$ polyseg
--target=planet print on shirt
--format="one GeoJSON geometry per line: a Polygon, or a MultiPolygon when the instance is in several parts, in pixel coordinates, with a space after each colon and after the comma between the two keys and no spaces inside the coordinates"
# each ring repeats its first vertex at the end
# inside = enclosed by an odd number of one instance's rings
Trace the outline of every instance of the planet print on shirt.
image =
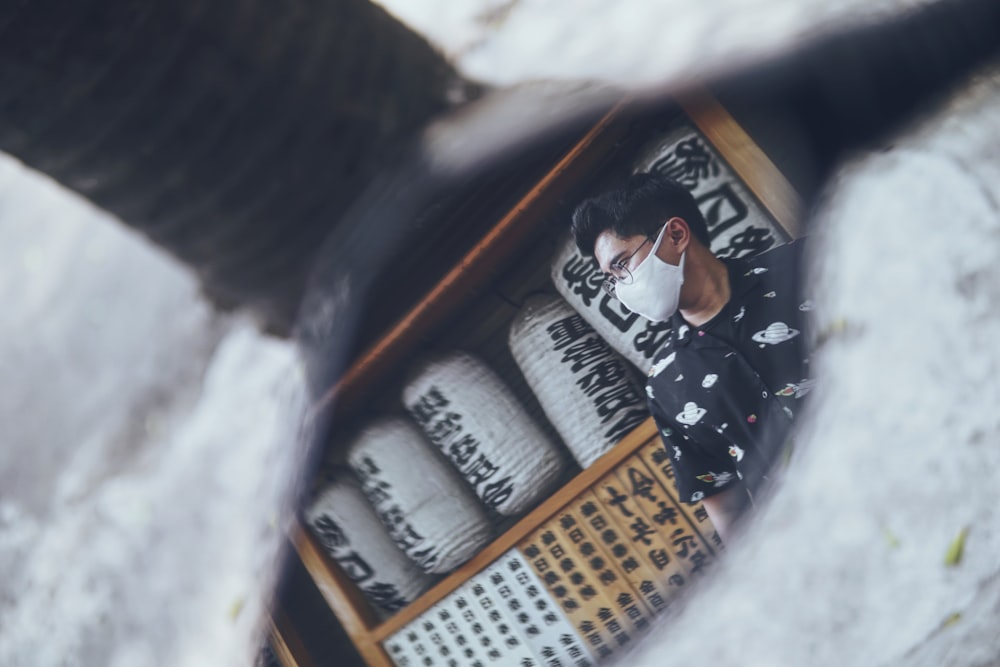
{"type": "Polygon", "coordinates": [[[709,373],[703,378],[702,383],[702,387],[707,389],[712,387],[716,383],[718,379],[718,375],[713,373],[709,373]]]}
{"type": "Polygon", "coordinates": [[[767,344],[776,345],[794,338],[799,335],[799,331],[789,327],[785,322],[775,322],[768,325],[766,329],[759,331],[752,335],[752,340],[762,344],[762,346],[767,344]]]}
{"type": "Polygon", "coordinates": [[[728,451],[729,455],[734,458],[737,462],[742,461],[745,453],[743,449],[736,445],[731,445],[728,451]]]}
{"type": "Polygon", "coordinates": [[[695,402],[687,402],[684,407],[684,410],[676,416],[676,420],[680,423],[686,425],[695,425],[705,415],[706,409],[699,407],[695,402]]]}

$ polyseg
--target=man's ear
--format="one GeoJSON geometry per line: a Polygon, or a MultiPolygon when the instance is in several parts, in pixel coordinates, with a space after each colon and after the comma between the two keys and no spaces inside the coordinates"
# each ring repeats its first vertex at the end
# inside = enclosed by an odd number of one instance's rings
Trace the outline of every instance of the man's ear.
{"type": "Polygon", "coordinates": [[[691,231],[689,225],[683,218],[675,216],[671,218],[667,221],[667,230],[665,235],[665,239],[678,254],[684,252],[690,243],[691,237],[691,231]]]}

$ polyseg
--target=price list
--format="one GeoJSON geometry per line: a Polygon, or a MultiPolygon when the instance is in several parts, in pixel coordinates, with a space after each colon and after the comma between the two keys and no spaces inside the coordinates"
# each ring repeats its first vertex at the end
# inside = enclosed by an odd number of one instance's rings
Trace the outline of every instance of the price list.
{"type": "Polygon", "coordinates": [[[604,509],[590,490],[583,494],[558,516],[559,525],[567,531],[581,567],[595,579],[599,597],[604,604],[598,609],[597,619],[613,637],[616,650],[629,644],[649,628],[652,612],[628,582],[614,555],[620,552],[623,537],[620,529],[609,521],[604,509]]]}
{"type": "Polygon", "coordinates": [[[599,531],[599,538],[622,575],[654,614],[665,608],[669,593],[666,581],[669,577],[675,564],[668,555],[666,541],[656,532],[647,535],[637,520],[643,516],[633,499],[622,492],[622,486],[616,474],[612,473],[598,483],[589,494],[593,505],[600,508],[600,512],[594,512],[591,528],[596,521],[605,520],[610,526],[599,531]]]}
{"type": "Polygon", "coordinates": [[[595,661],[564,615],[559,611],[554,602],[545,592],[545,588],[518,550],[513,549],[487,569],[487,579],[528,644],[545,667],[593,667],[595,661]]]}
{"type": "Polygon", "coordinates": [[[678,502],[667,454],[658,440],[652,440],[543,523],[516,546],[469,579],[440,602],[385,641],[384,648],[398,667],[443,666],[593,667],[622,652],[651,627],[654,617],[669,604],[670,600],[708,567],[722,546],[703,506],[678,502]]]}
{"type": "Polygon", "coordinates": [[[619,620],[609,613],[611,602],[602,592],[597,578],[581,564],[580,552],[572,540],[577,539],[582,543],[585,539],[582,529],[574,533],[571,527],[564,528],[560,523],[560,517],[545,524],[519,546],[532,569],[542,582],[549,594],[569,620],[599,662],[613,654],[616,643],[627,643],[628,638],[619,620]],[[600,616],[604,616],[605,623],[601,622],[600,616]]]}

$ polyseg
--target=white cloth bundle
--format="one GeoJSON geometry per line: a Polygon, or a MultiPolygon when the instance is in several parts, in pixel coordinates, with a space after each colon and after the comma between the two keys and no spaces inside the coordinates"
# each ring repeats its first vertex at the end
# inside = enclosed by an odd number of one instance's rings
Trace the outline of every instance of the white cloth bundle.
{"type": "Polygon", "coordinates": [[[602,339],[592,327],[562,299],[556,296],[537,295],[528,298],[511,325],[508,339],[511,352],[546,413],[581,466],[586,468],[636,426],[649,416],[644,391],[634,369],[602,339]]]}
{"type": "Polygon", "coordinates": [[[706,221],[712,249],[717,256],[725,258],[757,253],[790,240],[789,236],[764,209],[706,139],[692,125],[682,124],[652,139],[643,146],[633,164],[633,171],[656,173],[679,182],[693,194],[706,221]]]}
{"type": "Polygon", "coordinates": [[[403,400],[414,419],[461,473],[484,503],[505,515],[515,515],[528,509],[546,495],[565,469],[567,459],[560,446],[552,441],[531,418],[506,384],[485,364],[469,354],[457,352],[425,365],[403,390],[403,400]]]}
{"type": "Polygon", "coordinates": [[[394,612],[411,602],[430,586],[434,579],[425,573],[396,546],[358,483],[345,470],[333,477],[317,495],[305,511],[304,516],[307,525],[329,555],[359,587],[374,604],[388,612],[394,612]]]}
{"type": "Polygon", "coordinates": [[[417,427],[404,418],[386,417],[368,426],[349,446],[347,460],[361,480],[363,489],[397,545],[426,572],[446,573],[468,560],[491,539],[491,526],[485,510],[452,468],[434,449],[417,427]]]}

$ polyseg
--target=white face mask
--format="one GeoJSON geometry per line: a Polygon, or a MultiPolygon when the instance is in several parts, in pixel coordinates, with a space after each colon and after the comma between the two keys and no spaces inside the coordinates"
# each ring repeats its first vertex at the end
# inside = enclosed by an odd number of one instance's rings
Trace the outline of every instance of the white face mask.
{"type": "Polygon", "coordinates": [[[666,321],[677,311],[683,279],[685,253],[681,254],[679,266],[675,266],[661,260],[656,254],[666,231],[666,225],[657,237],[650,254],[632,271],[633,282],[627,285],[619,282],[615,287],[615,297],[628,309],[654,322],[666,321]]]}

